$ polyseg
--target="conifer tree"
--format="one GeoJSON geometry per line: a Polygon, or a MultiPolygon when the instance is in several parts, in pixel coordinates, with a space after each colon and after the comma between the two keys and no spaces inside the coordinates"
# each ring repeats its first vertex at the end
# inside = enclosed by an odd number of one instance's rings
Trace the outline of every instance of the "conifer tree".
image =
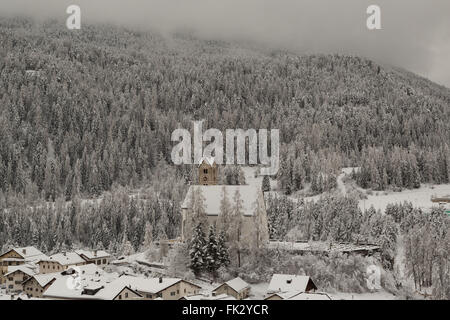
{"type": "Polygon", "coordinates": [[[216,229],[214,225],[211,225],[209,229],[208,240],[207,245],[206,243],[205,258],[205,265],[208,271],[214,275],[220,266],[219,256],[218,251],[218,244],[216,232],[216,229]]]}
{"type": "Polygon", "coordinates": [[[197,275],[203,271],[205,267],[205,248],[206,246],[205,235],[203,231],[203,227],[200,222],[194,229],[192,234],[192,238],[189,246],[190,266],[191,270],[197,275]]]}
{"type": "Polygon", "coordinates": [[[217,244],[218,259],[220,266],[228,266],[230,262],[229,253],[228,254],[226,232],[223,230],[221,230],[218,237],[217,244]]]}

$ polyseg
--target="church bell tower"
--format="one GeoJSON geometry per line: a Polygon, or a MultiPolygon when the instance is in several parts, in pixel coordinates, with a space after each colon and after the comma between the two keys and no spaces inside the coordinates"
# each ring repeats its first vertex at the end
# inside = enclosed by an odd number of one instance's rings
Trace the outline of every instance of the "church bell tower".
{"type": "Polygon", "coordinates": [[[217,175],[218,167],[214,159],[215,158],[205,157],[200,160],[200,161],[198,169],[199,183],[199,185],[217,185],[217,175]]]}

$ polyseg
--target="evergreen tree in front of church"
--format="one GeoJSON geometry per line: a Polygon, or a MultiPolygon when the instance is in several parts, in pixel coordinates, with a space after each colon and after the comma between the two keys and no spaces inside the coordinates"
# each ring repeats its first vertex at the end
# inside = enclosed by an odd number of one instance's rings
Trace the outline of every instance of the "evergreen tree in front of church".
{"type": "Polygon", "coordinates": [[[194,228],[192,237],[189,248],[190,263],[190,267],[194,274],[198,275],[204,270],[206,261],[206,244],[205,235],[203,229],[202,223],[200,223],[194,228]]]}
{"type": "Polygon", "coordinates": [[[216,229],[214,225],[211,225],[209,229],[208,242],[206,246],[205,257],[206,257],[205,262],[205,266],[208,271],[215,276],[216,272],[220,267],[219,252],[218,242],[217,240],[216,229]]]}
{"type": "Polygon", "coordinates": [[[227,245],[226,231],[222,230],[219,233],[217,241],[217,247],[218,259],[220,266],[227,266],[230,264],[230,260],[227,245]]]}

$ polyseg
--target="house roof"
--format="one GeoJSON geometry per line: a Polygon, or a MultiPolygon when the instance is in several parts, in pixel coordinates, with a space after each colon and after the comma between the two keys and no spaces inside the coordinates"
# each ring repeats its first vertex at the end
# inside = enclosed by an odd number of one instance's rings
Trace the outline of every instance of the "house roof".
{"type": "Polygon", "coordinates": [[[221,294],[216,296],[211,299],[213,300],[238,300],[235,297],[228,295],[224,293],[225,294],[221,294]]]}
{"type": "MultiPolygon", "coordinates": [[[[62,273],[49,287],[44,293],[44,297],[67,299],[101,300],[109,298],[109,295],[115,292],[116,287],[108,285],[114,282],[119,276],[115,273],[107,273],[93,264],[90,264],[81,266],[70,268],[62,273]],[[104,289],[102,289],[93,295],[83,294],[84,289],[101,288],[101,287],[109,289],[100,294],[99,293],[104,289]],[[71,270],[75,270],[79,271],[78,275],[74,277],[73,275],[69,274],[71,270]],[[70,286],[71,283],[77,286],[70,286]]],[[[124,288],[122,287],[117,294],[124,288]]]]}
{"type": "Polygon", "coordinates": [[[315,293],[301,292],[287,299],[288,300],[332,300],[330,296],[328,294],[324,293],[315,293]]]}
{"type": "Polygon", "coordinates": [[[126,287],[140,297],[142,297],[141,294],[140,294],[117,279],[117,280],[107,284],[94,295],[99,299],[104,300],[112,300],[116,298],[126,287]]]}
{"type": "Polygon", "coordinates": [[[309,282],[312,281],[309,276],[290,275],[282,274],[274,274],[271,280],[267,291],[270,293],[277,292],[291,292],[296,291],[301,292],[305,292],[307,288],[309,282]]]}
{"type": "Polygon", "coordinates": [[[94,251],[82,250],[77,250],[74,252],[81,256],[82,255],[86,257],[86,258],[90,260],[94,259],[105,258],[111,257],[111,255],[107,252],[103,250],[94,251]]]}
{"type": "MultiPolygon", "coordinates": [[[[159,278],[142,278],[130,276],[121,276],[117,281],[137,291],[155,294],[172,286],[183,280],[178,278],[163,278],[161,283],[159,278]]],[[[190,284],[195,286],[200,287],[194,284],[189,282],[190,284]]]]}
{"type": "Polygon", "coordinates": [[[214,291],[216,290],[225,284],[238,293],[249,287],[249,284],[247,283],[239,277],[235,278],[226,282],[215,289],[214,291]]]}
{"type": "Polygon", "coordinates": [[[274,296],[278,296],[279,297],[283,300],[332,300],[330,296],[329,295],[325,293],[316,292],[312,293],[308,292],[290,291],[292,292],[280,292],[274,293],[265,298],[266,300],[269,299],[274,296]]]}
{"type": "Polygon", "coordinates": [[[32,246],[27,247],[13,248],[2,254],[0,257],[12,251],[14,251],[25,260],[34,260],[34,258],[45,256],[46,258],[46,255],[36,248],[32,246]]]}
{"type": "Polygon", "coordinates": [[[50,282],[54,279],[55,279],[61,276],[60,273],[49,273],[47,274],[36,274],[32,277],[24,281],[23,284],[29,281],[34,278],[38,283],[41,287],[44,287],[50,282]]]}
{"type": "Polygon", "coordinates": [[[50,257],[46,259],[42,259],[39,261],[54,261],[64,266],[80,264],[80,263],[84,263],[85,261],[82,257],[75,252],[68,252],[66,253],[58,253],[50,256],[50,257]]]}
{"type": "Polygon", "coordinates": [[[7,276],[14,273],[18,271],[20,271],[29,276],[33,276],[35,273],[31,268],[25,265],[21,265],[17,266],[9,266],[8,268],[8,272],[4,275],[7,276]]]}
{"type": "Polygon", "coordinates": [[[233,199],[236,191],[239,191],[243,206],[243,214],[246,216],[252,216],[255,208],[255,202],[260,192],[262,192],[261,189],[255,186],[245,185],[209,185],[207,186],[199,185],[190,186],[183,203],[182,204],[182,209],[188,209],[190,206],[191,191],[200,189],[205,200],[204,202],[206,214],[212,216],[217,216],[220,212],[220,205],[223,193],[223,189],[225,188],[230,203],[233,203],[233,199]]]}

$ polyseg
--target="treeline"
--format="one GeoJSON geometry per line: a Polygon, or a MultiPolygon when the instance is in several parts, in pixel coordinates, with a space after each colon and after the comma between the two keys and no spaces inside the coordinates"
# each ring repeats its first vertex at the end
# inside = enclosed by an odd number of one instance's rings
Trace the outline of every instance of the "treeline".
{"type": "MultiPolygon", "coordinates": [[[[421,152],[436,152],[449,138],[449,90],[405,72],[381,67],[366,59],[346,56],[299,56],[287,53],[257,51],[233,44],[201,40],[181,35],[169,39],[154,33],[141,33],[119,28],[84,25],[83,32],[70,32],[60,22],[49,21],[42,23],[24,19],[0,19],[0,192],[7,194],[25,194],[27,198],[43,198],[52,201],[61,196],[69,200],[78,195],[95,197],[115,185],[137,186],[148,182],[160,160],[170,163],[171,133],[176,127],[191,128],[193,119],[205,119],[205,126],[223,130],[233,128],[280,128],[283,153],[279,180],[287,193],[295,192],[311,182],[316,193],[332,188],[337,165],[323,159],[339,160],[338,164],[358,166],[364,149],[369,146],[382,147],[387,155],[397,146],[403,152],[410,152],[413,144],[421,152]]],[[[387,171],[388,184],[396,179],[393,172],[387,171]]],[[[421,182],[437,178],[433,175],[421,175],[421,182]]]]}
{"type": "Polygon", "coordinates": [[[68,203],[62,198],[58,198],[55,203],[37,202],[32,206],[24,205],[19,203],[4,210],[0,210],[0,249],[5,250],[13,246],[35,246],[48,253],[83,247],[100,249],[104,248],[113,253],[124,254],[130,254],[136,251],[146,250],[154,240],[173,239],[179,235],[181,218],[180,205],[183,199],[185,186],[182,180],[174,174],[175,169],[170,166],[161,169],[159,175],[153,177],[154,183],[135,194],[131,190],[119,187],[112,192],[105,193],[101,198],[93,200],[83,200],[77,197],[68,203]]]}
{"type": "Polygon", "coordinates": [[[439,184],[450,182],[450,150],[446,142],[439,148],[423,150],[418,148],[413,145],[408,150],[396,147],[391,150],[370,147],[363,150],[362,157],[361,169],[354,173],[354,177],[359,185],[364,188],[370,188],[374,190],[383,190],[390,186],[399,189],[406,188],[410,189],[415,188],[419,188],[422,182],[427,182],[439,184]]]}

